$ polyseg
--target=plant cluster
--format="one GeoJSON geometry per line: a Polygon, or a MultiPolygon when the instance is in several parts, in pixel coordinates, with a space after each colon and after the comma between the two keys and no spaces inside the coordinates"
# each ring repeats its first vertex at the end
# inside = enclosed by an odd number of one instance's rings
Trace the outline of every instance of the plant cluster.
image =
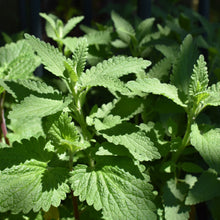
{"type": "Polygon", "coordinates": [[[219,125],[220,85],[218,78],[219,42],[214,42],[216,25],[211,26],[200,15],[186,11],[177,18],[171,17],[166,18],[164,23],[156,24],[156,18],[150,18],[133,25],[115,12],[111,12],[112,26],[98,24],[96,28],[80,26],[85,33],[82,37],[73,37],[67,36],[76,25],[82,21],[82,16],[72,18],[65,24],[55,15],[40,13],[46,21],[46,34],[57,43],[58,48],[26,33],[24,39],[0,48],[1,135],[0,154],[0,219],[77,219],[139,220],[174,219],[186,220],[196,215],[197,204],[205,204],[214,219],[219,219],[220,189],[220,129],[219,125]],[[33,72],[41,63],[53,76],[56,83],[33,76],[33,72]],[[202,48],[209,51],[209,56],[204,58],[201,52],[202,48]]]}

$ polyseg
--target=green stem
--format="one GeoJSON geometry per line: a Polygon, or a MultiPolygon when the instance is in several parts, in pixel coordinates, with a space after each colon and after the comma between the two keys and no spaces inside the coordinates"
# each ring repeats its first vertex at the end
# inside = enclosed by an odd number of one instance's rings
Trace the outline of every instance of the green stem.
{"type": "Polygon", "coordinates": [[[191,126],[194,120],[194,117],[190,115],[188,115],[188,118],[186,131],[181,143],[181,145],[176,152],[173,157],[173,161],[175,164],[184,150],[189,144],[190,140],[191,126]]]}

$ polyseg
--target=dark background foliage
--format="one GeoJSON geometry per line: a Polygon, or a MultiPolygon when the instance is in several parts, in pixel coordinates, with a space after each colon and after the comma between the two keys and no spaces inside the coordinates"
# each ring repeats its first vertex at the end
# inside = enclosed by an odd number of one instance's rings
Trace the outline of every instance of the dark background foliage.
{"type": "Polygon", "coordinates": [[[108,21],[110,17],[109,15],[111,10],[113,9],[118,12],[127,19],[132,20],[134,16],[141,13],[140,10],[145,11],[147,16],[153,15],[152,6],[158,6],[166,13],[171,13],[175,11],[176,5],[183,5],[196,10],[199,10],[199,2],[205,2],[206,8],[209,14],[210,21],[220,21],[218,10],[220,7],[220,2],[216,0],[151,0],[105,0],[107,1],[99,0],[29,0],[0,0],[0,32],[5,32],[11,35],[21,31],[27,31],[40,36],[43,28],[38,24],[43,22],[37,13],[40,12],[53,13],[63,20],[65,21],[74,16],[81,15],[85,15],[84,23],[90,26],[92,22],[99,22],[103,24],[108,21]],[[146,5],[150,6],[146,9],[143,9],[146,5]],[[152,7],[149,5],[150,1],[152,7]]]}

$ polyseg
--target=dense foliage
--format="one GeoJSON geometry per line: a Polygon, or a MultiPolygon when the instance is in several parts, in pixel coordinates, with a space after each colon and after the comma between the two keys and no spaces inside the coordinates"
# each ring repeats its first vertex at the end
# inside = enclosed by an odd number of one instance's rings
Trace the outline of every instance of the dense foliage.
{"type": "MultiPolygon", "coordinates": [[[[220,95],[219,70],[219,41],[217,41],[217,25],[209,23],[195,12],[187,10],[178,17],[168,17],[158,24],[155,17],[132,24],[113,11],[111,14],[112,26],[99,25],[95,28],[80,25],[85,34],[81,37],[73,37],[67,36],[76,25],[82,21],[82,16],[72,18],[65,25],[56,15],[41,13],[46,22],[46,35],[57,43],[58,48],[26,33],[24,39],[0,48],[1,135],[0,156],[0,219],[95,219],[129,219],[133,220],[176,219],[186,220],[195,217],[198,204],[203,204],[215,220],[219,219],[218,207],[220,203],[220,130],[219,115],[220,95]],[[50,76],[50,80],[33,76],[33,72],[41,63],[50,76]],[[209,52],[205,57],[200,52],[205,50],[209,52]]],[[[158,17],[162,16],[158,11],[158,17]]]]}

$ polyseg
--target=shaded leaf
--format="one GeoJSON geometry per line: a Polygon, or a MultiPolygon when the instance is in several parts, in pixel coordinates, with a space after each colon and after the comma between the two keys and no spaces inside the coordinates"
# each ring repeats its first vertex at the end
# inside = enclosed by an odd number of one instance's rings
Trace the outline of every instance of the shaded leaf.
{"type": "Polygon", "coordinates": [[[190,134],[191,139],[191,143],[196,149],[200,154],[209,166],[214,169],[219,173],[220,173],[220,159],[219,161],[220,155],[220,144],[219,146],[220,140],[220,128],[212,129],[204,133],[201,133],[201,132],[196,124],[193,124],[191,128],[191,136],[190,134]]]}
{"type": "Polygon", "coordinates": [[[178,105],[183,106],[181,107],[186,107],[186,106],[181,100],[178,95],[178,91],[176,87],[172,85],[164,83],[161,83],[158,79],[154,78],[146,78],[144,79],[138,79],[135,81],[131,81],[127,83],[127,87],[133,91],[135,95],[136,94],[141,94],[142,92],[144,97],[147,94],[143,94],[145,93],[152,93],[156,95],[162,95],[170,99],[176,103],[178,105]]]}
{"type": "Polygon", "coordinates": [[[55,155],[44,150],[44,147],[46,143],[43,138],[37,139],[32,138],[30,141],[25,140],[21,143],[15,143],[12,148],[7,148],[1,149],[0,158],[1,158],[0,185],[0,211],[3,212],[10,210],[15,214],[21,211],[27,213],[31,210],[38,212],[41,208],[45,211],[49,210],[50,206],[52,205],[56,207],[60,205],[61,200],[65,199],[67,193],[70,191],[67,182],[69,174],[68,168],[64,166],[56,165],[52,162],[55,155]]]}

